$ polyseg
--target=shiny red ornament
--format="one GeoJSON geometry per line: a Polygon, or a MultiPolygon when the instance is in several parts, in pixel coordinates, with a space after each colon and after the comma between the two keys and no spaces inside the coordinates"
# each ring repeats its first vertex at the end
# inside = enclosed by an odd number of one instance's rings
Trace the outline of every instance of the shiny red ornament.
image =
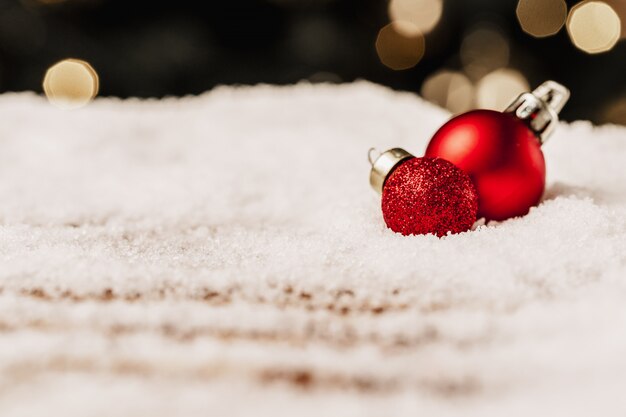
{"type": "Polygon", "coordinates": [[[435,134],[428,145],[425,156],[445,158],[469,174],[477,188],[479,199],[478,216],[491,220],[502,220],[526,214],[531,207],[538,204],[544,192],[546,168],[541,146],[555,127],[558,118],[557,114],[562,108],[569,97],[569,92],[565,87],[549,80],[531,93],[522,94],[504,113],[488,110],[475,110],[453,118],[442,126],[435,134]]]}
{"type": "Polygon", "coordinates": [[[479,216],[492,220],[500,220],[526,214],[530,208],[539,202],[544,191],[545,183],[545,163],[539,140],[521,120],[507,113],[485,110],[477,110],[455,117],[440,128],[431,141],[425,153],[427,157],[441,157],[453,163],[470,175],[475,184],[479,194],[479,216]]]}
{"type": "Polygon", "coordinates": [[[382,212],[386,225],[393,231],[404,235],[427,234],[434,234],[440,237],[449,233],[458,233],[470,230],[476,219],[478,203],[476,190],[469,176],[450,162],[440,158],[417,158],[400,149],[393,149],[382,154],[377,160],[372,162],[372,184],[377,190],[382,192],[382,212]]]}

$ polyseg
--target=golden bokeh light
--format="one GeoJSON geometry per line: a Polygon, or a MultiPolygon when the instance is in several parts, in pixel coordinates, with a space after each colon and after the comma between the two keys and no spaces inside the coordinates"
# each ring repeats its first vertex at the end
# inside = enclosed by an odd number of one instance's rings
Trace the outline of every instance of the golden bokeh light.
{"type": "Polygon", "coordinates": [[[482,24],[472,29],[463,39],[460,50],[460,56],[465,72],[474,80],[478,80],[490,72],[508,65],[510,52],[508,41],[502,33],[497,27],[486,24],[482,24]]]}
{"type": "Polygon", "coordinates": [[[376,42],[376,50],[380,60],[384,65],[394,70],[402,70],[414,67],[420,60],[423,56],[425,51],[425,40],[423,36],[412,23],[404,21],[395,21],[381,28],[378,34],[376,42]]]}
{"type": "Polygon", "coordinates": [[[479,81],[477,87],[476,98],[478,106],[482,108],[502,111],[521,93],[529,91],[529,84],[523,75],[515,70],[506,68],[497,70],[487,75],[479,81]]]}
{"type": "Polygon", "coordinates": [[[610,103],[605,109],[602,115],[601,119],[602,123],[609,123],[626,125],[626,96],[619,99],[610,103]]]}
{"type": "Polygon", "coordinates": [[[441,70],[428,77],[423,84],[421,90],[421,95],[426,99],[448,109],[453,113],[460,113],[468,110],[473,107],[474,91],[472,83],[463,73],[446,70],[441,70]]]}
{"type": "Polygon", "coordinates": [[[626,39],[626,1],[622,0],[604,0],[604,2],[608,4],[616,12],[620,19],[621,23],[621,32],[620,39],[626,39]]]}
{"type": "Polygon", "coordinates": [[[619,17],[615,10],[605,3],[598,1],[586,1],[576,5],[570,12],[567,21],[567,29],[571,40],[576,47],[588,53],[593,54],[605,52],[611,50],[615,45],[619,39],[621,34],[621,22],[619,17]]]}
{"type": "MultiPolygon", "coordinates": [[[[441,18],[443,8],[443,4],[442,0],[390,0],[388,10],[389,16],[392,21],[405,21],[413,24],[419,35],[425,34],[431,31],[437,24],[441,18]]],[[[411,29],[410,27],[405,29],[411,29]]]]}
{"type": "Polygon", "coordinates": [[[565,23],[567,16],[567,6],[564,0],[519,0],[516,10],[517,18],[523,30],[527,33],[535,37],[546,37],[558,33],[565,23]]]}
{"type": "Polygon", "coordinates": [[[66,59],[55,64],[48,69],[45,75],[43,83],[43,88],[46,96],[51,103],[63,109],[74,109],[82,107],[88,104],[97,95],[99,87],[99,79],[97,74],[91,65],[82,60],[76,59],[66,59]]]}

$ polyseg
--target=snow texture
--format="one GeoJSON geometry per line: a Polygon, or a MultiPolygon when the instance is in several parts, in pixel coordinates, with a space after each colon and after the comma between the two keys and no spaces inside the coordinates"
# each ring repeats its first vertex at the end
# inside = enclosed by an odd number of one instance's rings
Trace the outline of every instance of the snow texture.
{"type": "Polygon", "coordinates": [[[379,198],[368,186],[367,148],[402,147],[418,155],[449,114],[417,97],[362,82],[339,86],[303,84],[289,87],[218,88],[202,96],[148,101],[100,99],[80,111],[63,112],[34,94],[6,94],[0,97],[0,364],[0,416],[332,416],[625,416],[626,404],[626,128],[578,122],[561,125],[544,149],[549,171],[544,201],[526,216],[440,239],[433,236],[402,237],[384,228],[379,198]]]}

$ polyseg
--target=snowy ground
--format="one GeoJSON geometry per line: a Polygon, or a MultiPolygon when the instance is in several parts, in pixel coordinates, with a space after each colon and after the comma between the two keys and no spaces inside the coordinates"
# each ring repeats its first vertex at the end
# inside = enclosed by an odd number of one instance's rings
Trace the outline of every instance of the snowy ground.
{"type": "Polygon", "coordinates": [[[102,99],[80,111],[62,112],[35,95],[1,95],[0,154],[0,416],[274,416],[530,416],[624,416],[626,405],[626,127],[593,127],[585,121],[561,126],[545,147],[549,179],[544,202],[527,216],[441,239],[430,236],[402,237],[384,228],[377,196],[368,186],[367,148],[402,147],[418,155],[448,114],[410,94],[393,92],[368,83],[339,86],[221,88],[199,97],[142,102],[102,99]]]}

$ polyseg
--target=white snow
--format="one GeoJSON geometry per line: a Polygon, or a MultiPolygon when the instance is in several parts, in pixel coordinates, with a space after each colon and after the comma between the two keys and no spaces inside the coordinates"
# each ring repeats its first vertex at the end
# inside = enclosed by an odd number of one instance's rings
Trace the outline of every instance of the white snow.
{"type": "Polygon", "coordinates": [[[480,416],[624,416],[626,406],[626,127],[593,127],[588,121],[561,125],[544,148],[549,176],[544,202],[525,217],[479,227],[474,231],[441,239],[431,236],[401,237],[384,228],[377,195],[369,188],[367,149],[399,147],[421,154],[429,138],[450,115],[416,96],[362,82],[338,86],[305,84],[289,87],[220,88],[198,97],[146,101],[102,99],[79,111],[60,111],[33,94],[6,94],[0,97],[0,342],[0,416],[242,416],[246,415],[297,416],[480,416]]]}

